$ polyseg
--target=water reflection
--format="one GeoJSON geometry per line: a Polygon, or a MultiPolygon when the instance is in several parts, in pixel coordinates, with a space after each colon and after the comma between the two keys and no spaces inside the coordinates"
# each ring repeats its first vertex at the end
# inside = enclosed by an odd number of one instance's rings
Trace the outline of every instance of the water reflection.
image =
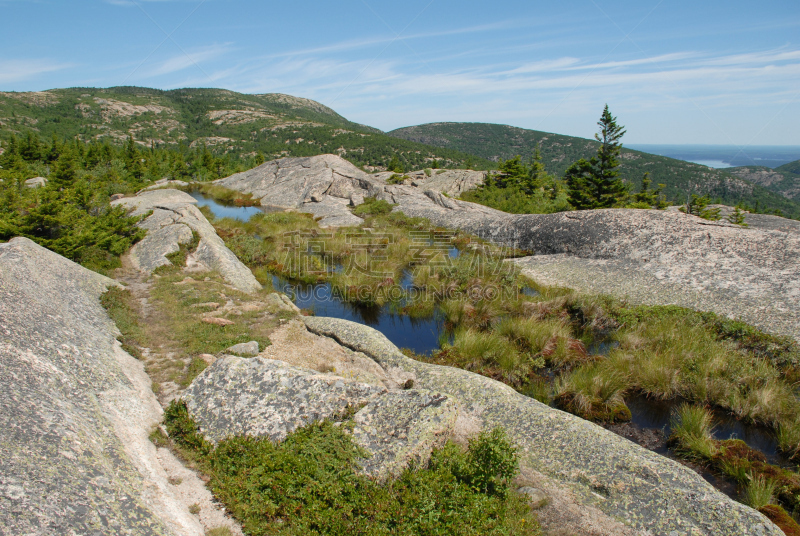
{"type": "Polygon", "coordinates": [[[196,200],[199,207],[208,206],[216,218],[229,218],[241,221],[246,222],[253,216],[257,214],[276,212],[282,212],[285,210],[281,207],[263,206],[250,207],[228,206],[217,201],[198,192],[188,192],[196,200]]]}
{"type": "MultiPolygon", "coordinates": [[[[393,312],[390,304],[382,305],[365,305],[344,301],[334,292],[330,283],[311,285],[295,284],[273,275],[273,285],[276,290],[287,294],[299,308],[313,310],[316,316],[339,318],[356,322],[370,326],[384,334],[397,348],[409,348],[420,354],[429,354],[439,349],[439,337],[444,329],[443,317],[437,312],[426,318],[415,318],[393,312]]],[[[401,285],[405,288],[410,287],[411,283],[410,273],[405,273],[401,285]]]]}

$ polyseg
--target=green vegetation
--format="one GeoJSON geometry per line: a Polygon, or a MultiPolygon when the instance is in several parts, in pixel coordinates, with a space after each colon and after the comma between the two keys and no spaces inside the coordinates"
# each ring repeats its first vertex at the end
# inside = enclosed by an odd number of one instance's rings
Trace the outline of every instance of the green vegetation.
{"type": "Polygon", "coordinates": [[[173,402],[165,412],[165,424],[171,439],[181,454],[192,461],[210,480],[209,485],[216,497],[241,524],[247,535],[283,534],[290,535],[324,534],[329,535],[443,535],[455,534],[494,535],[539,534],[539,528],[524,498],[509,491],[509,482],[517,470],[517,455],[501,430],[486,432],[472,440],[466,451],[451,443],[433,453],[428,466],[408,469],[396,480],[380,483],[358,474],[358,460],[365,455],[345,430],[351,423],[335,426],[328,422],[315,423],[294,432],[278,445],[264,438],[239,437],[227,439],[215,447],[203,439],[182,402],[173,402]]]}
{"type": "Polygon", "coordinates": [[[745,220],[746,220],[745,213],[737,206],[731,214],[727,217],[727,221],[733,224],[738,225],[742,227],[748,227],[748,225],[745,220]]]}
{"type": "Polygon", "coordinates": [[[527,164],[522,162],[520,156],[500,163],[498,174],[488,174],[484,184],[479,188],[462,194],[461,199],[489,206],[505,212],[518,214],[531,213],[550,213],[568,210],[569,206],[563,182],[545,172],[538,150],[527,164]]]}
{"type": "Polygon", "coordinates": [[[622,203],[627,196],[627,190],[619,175],[619,156],[621,149],[620,140],[625,133],[624,127],[618,124],[606,105],[598,125],[601,131],[594,136],[601,144],[597,151],[597,155],[589,159],[580,159],[571,165],[565,172],[565,177],[569,190],[569,203],[579,210],[615,207],[622,203]]]}
{"type": "Polygon", "coordinates": [[[680,208],[681,211],[708,220],[715,221],[720,219],[720,209],[718,208],[711,209],[707,207],[710,202],[709,196],[699,196],[692,193],[690,198],[686,205],[680,208]]]}
{"type": "MultiPolygon", "coordinates": [[[[598,141],[495,124],[473,123],[434,123],[398,129],[387,134],[396,137],[469,153],[497,162],[514,158],[517,154],[528,155],[539,150],[548,173],[560,177],[573,162],[595,156],[600,145],[598,141]]],[[[657,184],[664,184],[663,194],[666,200],[675,203],[686,203],[686,192],[709,195],[713,202],[739,206],[752,212],[772,212],[779,210],[787,217],[800,218],[800,204],[762,186],[754,186],[724,170],[716,170],[701,165],[623,148],[620,153],[620,178],[628,185],[638,185],[645,173],[650,173],[650,179],[657,184]]],[[[794,169],[788,164],[777,169],[784,171],[794,169]]],[[[792,185],[797,185],[797,178],[792,174],[792,185]]]]}
{"type": "Polygon", "coordinates": [[[181,151],[139,147],[130,137],[122,148],[106,143],[61,142],[57,137],[45,143],[34,133],[29,132],[22,140],[12,136],[0,160],[0,240],[7,240],[15,236],[27,237],[48,248],[91,269],[106,272],[120,266],[118,257],[146,234],[135,225],[140,219],[127,217],[125,207],[110,207],[109,199],[112,194],[130,194],[165,176],[186,179],[216,178],[222,173],[231,173],[237,170],[229,160],[216,158],[205,148],[181,151]],[[27,188],[25,180],[38,176],[48,179],[45,187],[27,188]]]}
{"type": "Polygon", "coordinates": [[[528,166],[518,157],[500,162],[498,174],[488,174],[485,182],[479,189],[463,193],[461,199],[478,203],[511,213],[551,213],[574,209],[582,210],[615,207],[638,208],[664,208],[668,205],[662,192],[666,185],[660,184],[656,190],[650,190],[651,181],[649,171],[644,174],[641,191],[632,195],[630,184],[625,184],[619,176],[621,139],[625,132],[606,106],[599,122],[600,131],[595,137],[601,142],[596,155],[587,160],[582,158],[573,163],[565,172],[562,181],[545,172],[538,146],[528,166]]]}
{"type": "Polygon", "coordinates": [[[370,197],[364,198],[364,203],[352,209],[353,214],[361,217],[368,216],[372,216],[385,215],[391,212],[395,205],[391,204],[384,200],[380,200],[370,197]]]}

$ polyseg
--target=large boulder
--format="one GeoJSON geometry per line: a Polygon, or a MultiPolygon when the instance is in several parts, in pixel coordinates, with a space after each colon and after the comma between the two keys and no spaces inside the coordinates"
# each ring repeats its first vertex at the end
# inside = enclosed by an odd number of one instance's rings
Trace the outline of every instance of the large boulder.
{"type": "MultiPolygon", "coordinates": [[[[434,170],[427,170],[401,174],[402,177],[408,177],[404,183],[418,188],[422,190],[430,190],[445,194],[451,197],[458,197],[463,193],[474,189],[483,184],[487,175],[487,171],[461,170],[446,170],[442,169],[434,170]]],[[[392,172],[380,172],[371,176],[384,182],[396,174],[392,172]]]]}
{"type": "Polygon", "coordinates": [[[142,364],[123,351],[115,339],[118,331],[97,299],[113,282],[33,243],[22,237],[0,245],[0,379],[0,513],[0,534],[192,535],[203,536],[203,528],[173,494],[154,446],[147,437],[161,419],[161,411],[142,364]]]}
{"type": "MultiPolygon", "coordinates": [[[[406,357],[379,332],[369,327],[343,320],[319,317],[303,317],[311,332],[332,337],[346,347],[370,356],[384,369],[400,368],[416,376],[415,388],[444,394],[458,402],[461,408],[460,421],[474,422],[486,430],[502,426],[517,446],[524,472],[536,472],[559,484],[561,494],[579,502],[588,517],[597,512],[628,527],[610,532],[599,531],[594,534],[623,534],[760,535],[781,536],[781,531],[761,514],[723,495],[692,470],[643,448],[592,423],[544,405],[499,382],[464,370],[418,362],[406,357]]],[[[584,530],[597,524],[597,519],[587,519],[580,525],[584,530]]]]}
{"type": "Polygon", "coordinates": [[[454,400],[441,394],[423,390],[388,390],[381,385],[369,384],[328,373],[322,373],[280,361],[258,357],[250,359],[228,356],[218,360],[194,380],[183,396],[190,414],[196,421],[205,438],[215,443],[232,436],[266,437],[273,441],[281,441],[294,431],[313,422],[353,417],[353,438],[369,455],[360,461],[363,473],[378,479],[397,476],[407,467],[426,463],[433,449],[441,446],[452,436],[458,412],[454,400]]]}
{"type": "Polygon", "coordinates": [[[285,158],[265,163],[253,169],[216,181],[215,183],[230,189],[249,194],[261,200],[262,205],[278,206],[299,209],[321,217],[320,224],[324,226],[337,226],[358,225],[362,220],[351,213],[347,208],[352,193],[359,191],[369,191],[373,182],[372,178],[349,162],[335,155],[322,155],[308,158],[285,158]]]}
{"type": "Polygon", "coordinates": [[[194,255],[194,260],[209,269],[218,271],[229,284],[246,293],[256,292],[261,286],[250,271],[226,246],[213,227],[195,205],[197,201],[185,192],[172,189],[145,191],[133,197],[116,200],[111,204],[127,207],[133,216],[138,216],[153,212],[139,225],[148,231],[148,235],[131,249],[130,258],[134,267],[145,273],[152,273],[157,267],[171,264],[166,255],[179,251],[180,245],[190,243],[195,233],[200,239],[194,255]]]}
{"type": "Polygon", "coordinates": [[[361,462],[364,473],[379,479],[399,476],[402,471],[410,466],[422,466],[427,462],[433,449],[443,446],[453,433],[458,414],[458,406],[453,399],[442,394],[424,390],[402,390],[388,392],[371,401],[354,415],[353,435],[357,443],[371,454],[361,462]]]}
{"type": "Polygon", "coordinates": [[[218,442],[230,436],[265,436],[274,441],[281,441],[290,433],[311,423],[344,415],[364,405],[373,398],[386,392],[385,388],[370,385],[289,365],[284,362],[257,357],[249,359],[227,356],[218,360],[193,381],[183,396],[190,414],[197,422],[202,432],[210,441],[218,442]]]}

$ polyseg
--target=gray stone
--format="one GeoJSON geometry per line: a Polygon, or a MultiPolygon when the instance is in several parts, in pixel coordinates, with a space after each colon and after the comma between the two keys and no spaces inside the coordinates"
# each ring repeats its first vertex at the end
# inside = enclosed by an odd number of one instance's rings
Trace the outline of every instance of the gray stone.
{"type": "Polygon", "coordinates": [[[188,186],[187,182],[179,180],[173,180],[161,179],[152,185],[145,188],[141,191],[147,191],[159,189],[164,188],[180,188],[188,186]]]}
{"type": "Polygon", "coordinates": [[[781,530],[756,511],[729,498],[715,489],[694,471],[676,462],[649,451],[592,423],[544,405],[497,381],[463,370],[418,362],[406,357],[380,333],[369,327],[343,320],[319,317],[301,317],[312,332],[331,337],[352,350],[362,352],[373,359],[385,370],[397,367],[415,374],[417,388],[445,394],[460,403],[463,418],[480,422],[484,429],[503,427],[517,447],[522,468],[539,472],[569,490],[569,494],[590,510],[595,509],[642,533],[661,534],[677,531],[681,534],[714,535],[754,534],[780,536],[781,530]]]}
{"type": "Polygon", "coordinates": [[[228,348],[227,351],[235,355],[240,356],[253,356],[258,355],[260,350],[259,345],[257,341],[251,341],[247,343],[242,343],[234,345],[228,348]]]}
{"type": "MultiPolygon", "coordinates": [[[[457,197],[467,191],[474,189],[483,184],[486,177],[487,171],[459,170],[430,170],[430,177],[424,170],[402,174],[409,177],[408,182],[422,190],[429,190],[446,194],[451,197],[457,197]]],[[[393,172],[375,173],[371,176],[384,182],[394,174],[393,172]]]]}
{"type": "Polygon", "coordinates": [[[162,413],[142,364],[123,351],[115,338],[119,332],[97,299],[114,281],[88,270],[22,237],[0,245],[0,402],[0,520],[0,534],[188,535],[203,536],[202,526],[176,498],[159,463],[158,452],[147,436],[161,420],[162,413]]]}
{"type": "Polygon", "coordinates": [[[378,395],[385,393],[386,389],[290,365],[284,362],[257,357],[249,359],[227,356],[218,360],[195,379],[183,395],[190,413],[197,422],[202,432],[210,441],[217,442],[231,436],[265,436],[274,441],[281,441],[291,432],[314,422],[337,417],[362,406],[378,395]]]}
{"type": "Polygon", "coordinates": [[[421,390],[391,391],[376,398],[355,414],[353,435],[357,443],[370,453],[370,457],[362,460],[361,465],[366,474],[379,479],[399,476],[403,470],[410,466],[421,466],[428,462],[432,449],[443,446],[453,433],[458,411],[456,403],[448,396],[421,390]]]}
{"type": "Polygon", "coordinates": [[[171,263],[166,256],[180,250],[180,245],[190,243],[193,238],[192,230],[185,224],[171,224],[150,233],[133,247],[130,252],[131,265],[135,268],[146,273],[151,273],[160,266],[172,265],[171,263]]]}
{"type": "Polygon", "coordinates": [[[118,193],[110,196],[110,201],[115,201],[119,199],[121,199],[125,197],[125,195],[126,194],[118,193]]]}
{"type": "Polygon", "coordinates": [[[213,227],[195,205],[196,200],[184,192],[170,189],[162,189],[144,192],[134,197],[114,201],[111,205],[122,205],[132,210],[131,215],[142,215],[152,212],[140,225],[151,233],[131,250],[131,262],[140,270],[149,273],[159,266],[170,263],[164,255],[177,251],[180,244],[191,241],[191,237],[186,241],[186,229],[197,234],[200,239],[198,246],[190,261],[219,272],[227,282],[239,290],[248,293],[256,292],[261,286],[250,271],[226,246],[213,227]]]}
{"type": "Polygon", "coordinates": [[[25,182],[25,186],[29,188],[34,188],[45,187],[48,181],[45,177],[36,177],[35,178],[27,179],[25,182]]]}

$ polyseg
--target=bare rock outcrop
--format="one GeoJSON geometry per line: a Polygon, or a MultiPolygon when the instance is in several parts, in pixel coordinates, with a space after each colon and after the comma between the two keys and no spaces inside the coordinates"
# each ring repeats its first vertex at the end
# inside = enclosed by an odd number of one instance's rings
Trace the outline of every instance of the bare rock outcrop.
{"type": "Polygon", "coordinates": [[[173,493],[148,435],[161,419],[161,410],[141,363],[123,351],[115,338],[118,332],[99,302],[99,296],[116,282],[88,270],[22,237],[0,245],[0,376],[4,385],[0,391],[0,528],[2,534],[192,535],[203,536],[203,527],[173,493]]]}
{"type": "MultiPolygon", "coordinates": [[[[402,177],[408,177],[403,183],[424,190],[430,190],[448,195],[455,198],[467,191],[472,190],[483,184],[487,174],[487,171],[461,170],[429,170],[401,174],[402,177]]],[[[384,182],[396,174],[392,172],[372,173],[372,177],[384,182]]]]}
{"type": "Polygon", "coordinates": [[[320,226],[338,226],[357,225],[363,221],[347,209],[352,194],[358,192],[369,192],[376,182],[368,175],[346,160],[334,155],[322,155],[308,158],[285,158],[265,163],[253,169],[214,182],[229,189],[252,194],[254,198],[261,199],[262,205],[268,205],[292,208],[311,213],[321,218],[320,226]]]}
{"type": "Polygon", "coordinates": [[[152,273],[157,267],[171,264],[166,255],[179,251],[181,244],[187,244],[192,241],[195,233],[200,239],[192,260],[211,270],[219,271],[227,282],[239,290],[250,293],[260,290],[261,286],[250,271],[226,246],[215,230],[195,205],[196,200],[184,192],[172,189],[162,189],[142,192],[136,196],[113,201],[111,205],[120,205],[129,208],[133,216],[144,215],[153,212],[139,225],[148,231],[148,235],[131,249],[130,258],[133,267],[145,273],[152,273]]]}
{"type": "Polygon", "coordinates": [[[330,337],[352,350],[364,353],[385,369],[400,368],[416,376],[415,388],[444,395],[458,403],[460,422],[477,423],[477,429],[503,427],[518,448],[523,474],[537,480],[529,483],[553,496],[555,504],[540,511],[543,517],[552,516],[548,508],[559,508],[570,515],[570,519],[560,515],[558,529],[570,533],[615,535],[630,534],[755,535],[781,536],[782,531],[760,513],[723,495],[691,469],[647,450],[592,423],[540,403],[497,381],[464,370],[418,362],[406,357],[379,332],[369,327],[344,320],[319,317],[302,317],[311,332],[330,337]]]}

